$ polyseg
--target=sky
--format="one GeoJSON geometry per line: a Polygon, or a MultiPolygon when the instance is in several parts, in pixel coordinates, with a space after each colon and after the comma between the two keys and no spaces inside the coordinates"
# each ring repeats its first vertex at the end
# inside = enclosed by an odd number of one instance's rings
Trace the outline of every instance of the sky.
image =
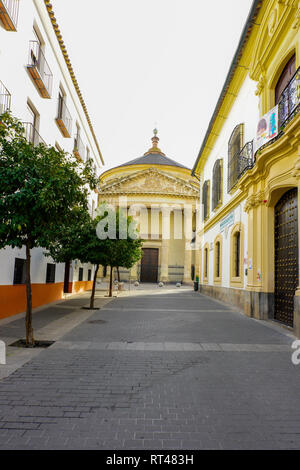
{"type": "Polygon", "coordinates": [[[98,140],[105,163],[105,170],[141,156],[150,148],[154,128],[158,128],[159,146],[166,155],[190,168],[194,165],[211,117],[217,102],[252,4],[252,0],[87,0],[53,0],[52,5],[98,140]]]}

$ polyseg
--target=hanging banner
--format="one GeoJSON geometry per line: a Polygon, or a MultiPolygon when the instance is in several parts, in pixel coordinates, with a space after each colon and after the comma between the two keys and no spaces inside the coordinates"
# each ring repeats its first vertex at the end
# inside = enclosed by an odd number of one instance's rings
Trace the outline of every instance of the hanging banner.
{"type": "Polygon", "coordinates": [[[260,118],[257,128],[256,137],[254,140],[254,153],[261,147],[278,135],[278,105],[277,105],[266,114],[260,118]]]}

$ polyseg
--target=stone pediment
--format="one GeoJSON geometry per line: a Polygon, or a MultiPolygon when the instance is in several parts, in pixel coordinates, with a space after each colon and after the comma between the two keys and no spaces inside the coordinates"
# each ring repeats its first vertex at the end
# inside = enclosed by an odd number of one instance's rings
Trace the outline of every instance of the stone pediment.
{"type": "Polygon", "coordinates": [[[107,195],[116,194],[120,195],[129,194],[163,194],[180,196],[185,197],[198,197],[199,191],[196,184],[186,181],[181,178],[173,176],[155,168],[151,168],[142,171],[138,171],[130,175],[113,179],[108,182],[101,185],[100,195],[107,195]]]}

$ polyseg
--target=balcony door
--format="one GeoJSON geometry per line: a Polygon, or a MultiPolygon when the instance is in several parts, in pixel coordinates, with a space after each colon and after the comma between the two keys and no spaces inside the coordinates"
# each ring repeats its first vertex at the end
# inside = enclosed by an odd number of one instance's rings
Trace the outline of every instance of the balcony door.
{"type": "Polygon", "coordinates": [[[287,86],[296,72],[296,56],[295,53],[286,65],[281,74],[276,86],[275,91],[275,104],[278,104],[280,100],[282,94],[284,90],[287,86]]]}

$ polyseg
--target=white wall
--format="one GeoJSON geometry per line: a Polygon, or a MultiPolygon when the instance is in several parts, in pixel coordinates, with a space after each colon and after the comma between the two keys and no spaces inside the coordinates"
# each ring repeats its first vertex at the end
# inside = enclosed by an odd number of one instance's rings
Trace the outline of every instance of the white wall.
{"type": "MultiPolygon", "coordinates": [[[[74,138],[76,131],[76,121],[80,125],[83,144],[89,147],[91,156],[95,162],[97,174],[101,173],[101,161],[86,118],[77,95],[66,65],[44,3],[42,0],[20,0],[19,14],[17,28],[17,32],[6,31],[0,22],[0,79],[11,94],[11,108],[13,115],[24,121],[28,121],[27,110],[27,101],[30,100],[40,115],[38,132],[46,143],[54,146],[57,142],[61,148],[67,152],[72,153],[74,145],[74,138]],[[46,99],[41,97],[26,68],[29,58],[29,41],[34,40],[33,27],[35,22],[45,43],[45,57],[53,75],[52,94],[51,99],[46,99]],[[57,115],[58,103],[58,95],[60,84],[66,93],[66,103],[72,118],[72,129],[71,138],[64,138],[57,125],[55,119],[57,115]]],[[[12,284],[13,280],[14,264],[15,257],[25,258],[25,250],[7,248],[0,251],[0,285],[12,284]]],[[[44,283],[46,278],[46,264],[52,260],[44,258],[42,249],[34,249],[32,253],[32,283],[44,283]]],[[[58,264],[56,268],[56,282],[62,282],[64,277],[64,265],[58,264]]],[[[94,200],[94,207],[97,208],[97,194],[91,190],[88,201],[90,209],[94,200]]],[[[84,280],[87,280],[87,264],[84,268],[84,280]]],[[[79,279],[75,272],[75,280],[79,279]]]]}
{"type": "MultiPolygon", "coordinates": [[[[213,218],[216,213],[211,211],[212,203],[212,179],[213,167],[217,159],[223,159],[223,204],[220,210],[236,196],[239,191],[235,191],[231,196],[227,191],[228,157],[228,142],[235,127],[239,124],[244,123],[244,144],[254,139],[259,116],[259,102],[258,98],[255,94],[256,84],[248,76],[244,82],[226,121],[205,165],[203,175],[203,182],[210,179],[210,210],[209,219],[213,218]]],[[[222,259],[222,287],[230,287],[230,236],[231,226],[228,231],[227,238],[225,232],[221,233],[223,238],[222,259]]],[[[244,226],[244,258],[247,259],[247,239],[248,217],[243,208],[245,200],[240,205],[234,208],[234,223],[242,222],[244,226]]],[[[202,247],[208,242],[210,246],[220,232],[220,220],[210,230],[206,232],[203,238],[202,247]]],[[[209,284],[213,285],[213,263],[214,253],[211,249],[209,252],[209,284]]],[[[244,287],[248,280],[244,274],[244,287]]],[[[244,264],[244,272],[248,265],[244,264]]],[[[203,270],[203,255],[202,257],[202,272],[203,270]]]]}

